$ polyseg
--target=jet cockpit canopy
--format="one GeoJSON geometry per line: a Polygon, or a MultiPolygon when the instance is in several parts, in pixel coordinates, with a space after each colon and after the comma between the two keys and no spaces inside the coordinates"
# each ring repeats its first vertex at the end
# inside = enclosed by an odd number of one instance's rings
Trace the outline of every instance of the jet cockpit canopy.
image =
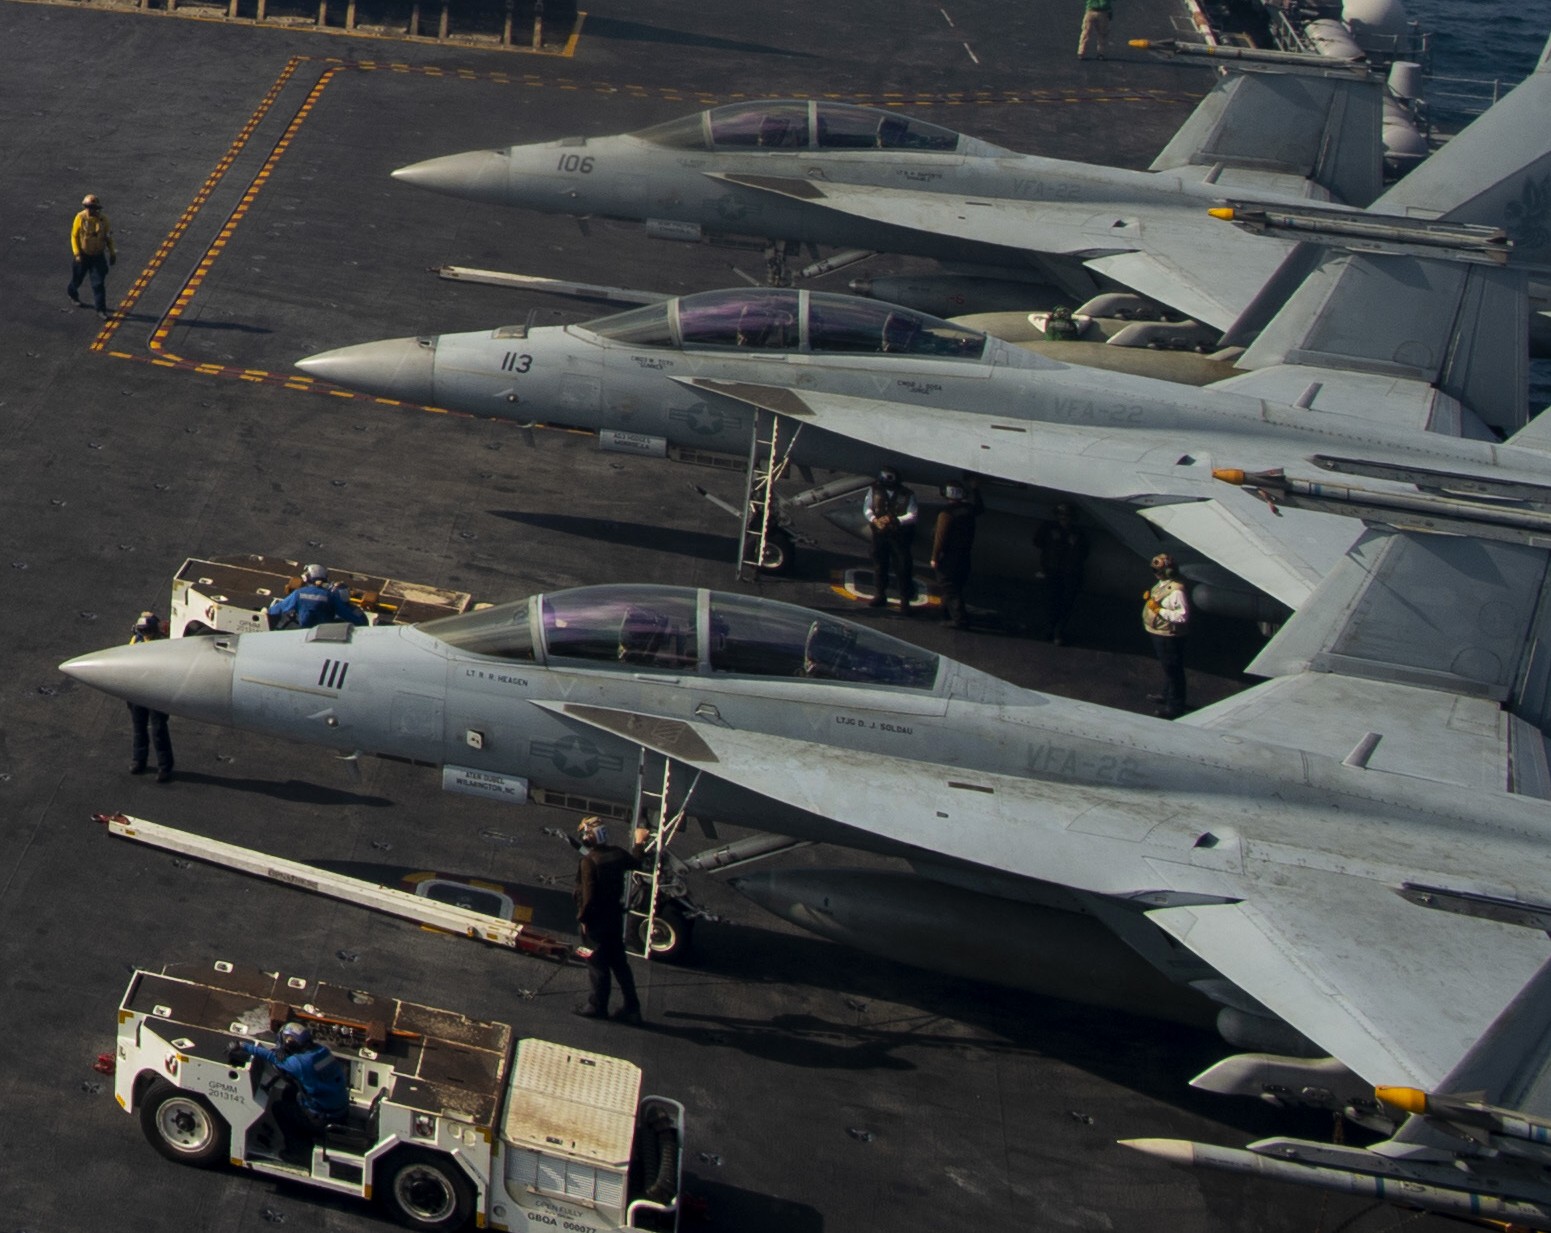
{"type": "Polygon", "coordinates": [[[783,603],[727,593],[654,585],[606,585],[577,588],[422,623],[418,629],[466,653],[557,667],[604,667],[659,673],[804,678],[929,690],[936,686],[941,660],[934,654],[854,622],[783,603]]]}
{"type": "Polygon", "coordinates": [[[835,102],[811,100],[763,100],[722,106],[637,131],[636,137],[668,148],[702,150],[887,150],[894,154],[916,152],[956,153],[987,157],[1009,153],[1005,149],[930,123],[894,112],[835,102]]]}
{"type": "Polygon", "coordinates": [[[698,348],[705,347],[784,352],[903,354],[918,357],[980,361],[986,348],[986,336],[976,330],[881,301],[845,295],[780,288],[741,288],[699,293],[639,308],[587,323],[583,329],[628,346],[698,348]]]}

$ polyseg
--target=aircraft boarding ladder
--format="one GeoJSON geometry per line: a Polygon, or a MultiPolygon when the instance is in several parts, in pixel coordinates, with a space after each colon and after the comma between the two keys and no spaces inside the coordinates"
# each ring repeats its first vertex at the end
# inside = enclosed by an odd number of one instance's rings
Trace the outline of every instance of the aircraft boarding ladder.
{"type": "Polygon", "coordinates": [[[777,528],[774,519],[775,485],[785,474],[801,425],[795,426],[783,449],[780,442],[782,417],[762,408],[755,408],[746,469],[744,506],[747,514],[741,545],[737,579],[743,582],[746,569],[752,568],[756,575],[767,562],[770,538],[777,528]]]}
{"type": "Polygon", "coordinates": [[[648,960],[652,957],[654,932],[657,926],[660,893],[678,878],[668,867],[667,848],[682,824],[700,776],[697,769],[680,807],[670,815],[669,804],[672,781],[672,760],[664,760],[660,789],[652,792],[647,787],[647,752],[643,746],[639,758],[636,794],[632,815],[636,825],[654,809],[656,821],[646,848],[647,866],[630,872],[627,895],[626,948],[628,953],[648,960]]]}

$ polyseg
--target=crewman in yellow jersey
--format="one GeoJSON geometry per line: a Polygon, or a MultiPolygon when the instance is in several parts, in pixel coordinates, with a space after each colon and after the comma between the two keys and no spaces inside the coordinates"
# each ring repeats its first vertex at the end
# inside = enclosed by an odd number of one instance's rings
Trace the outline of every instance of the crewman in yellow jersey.
{"type": "Polygon", "coordinates": [[[70,238],[73,261],[72,275],[67,291],[69,298],[79,305],[78,291],[84,279],[90,278],[97,314],[105,320],[108,316],[106,297],[106,279],[108,268],[117,262],[110,221],[102,211],[100,199],[94,194],[88,194],[83,198],[81,211],[74,217],[70,238]]]}

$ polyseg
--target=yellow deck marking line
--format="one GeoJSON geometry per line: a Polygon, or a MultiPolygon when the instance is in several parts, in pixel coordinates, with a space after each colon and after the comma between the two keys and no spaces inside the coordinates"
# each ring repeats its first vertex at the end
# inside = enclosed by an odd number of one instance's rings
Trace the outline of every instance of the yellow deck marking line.
{"type": "Polygon", "coordinates": [[[90,350],[102,351],[147,287],[232,166],[270,110],[304,58],[292,56],[184,211],[137,277],[91,345],[90,350]]]}

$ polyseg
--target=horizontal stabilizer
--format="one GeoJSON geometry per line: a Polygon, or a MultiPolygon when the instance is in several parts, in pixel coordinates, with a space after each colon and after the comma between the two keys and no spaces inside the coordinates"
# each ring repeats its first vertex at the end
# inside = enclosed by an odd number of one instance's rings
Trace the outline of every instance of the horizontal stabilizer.
{"type": "Polygon", "coordinates": [[[1524,423],[1527,403],[1528,309],[1526,275],[1521,271],[1418,257],[1331,252],[1284,304],[1237,363],[1244,370],[1294,366],[1367,374],[1436,388],[1458,400],[1485,423],[1511,433],[1524,423]]]}
{"type": "Polygon", "coordinates": [[[1510,790],[1546,798],[1544,745],[1538,731],[1518,723],[1490,699],[1464,697],[1428,688],[1325,672],[1303,672],[1278,678],[1195,711],[1176,722],[1273,743],[1290,745],[1377,772],[1404,774],[1491,792],[1510,790]]]}
{"type": "Polygon", "coordinates": [[[1542,412],[1509,438],[1510,445],[1551,452],[1551,414],[1542,412]]]}
{"type": "Polygon", "coordinates": [[[1524,720],[1544,729],[1551,718],[1551,665],[1545,663],[1547,551],[1522,545],[1454,537],[1369,531],[1325,579],[1314,596],[1260,653],[1247,670],[1261,676],[1282,676],[1310,669],[1408,684],[1506,703],[1524,720]]]}

